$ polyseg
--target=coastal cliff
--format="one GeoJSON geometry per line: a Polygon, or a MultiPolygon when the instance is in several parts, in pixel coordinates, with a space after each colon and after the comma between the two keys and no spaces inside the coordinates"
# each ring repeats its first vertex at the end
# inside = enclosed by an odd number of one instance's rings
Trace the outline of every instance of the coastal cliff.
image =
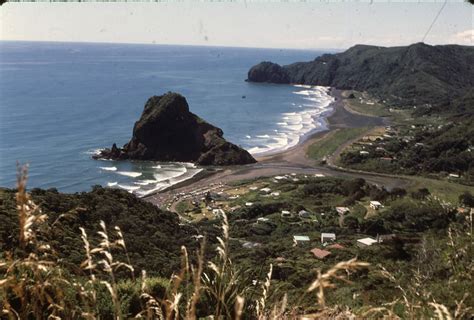
{"type": "Polygon", "coordinates": [[[341,53],[333,54],[325,54],[309,62],[300,62],[282,66],[266,61],[252,67],[248,73],[248,81],[253,82],[285,83],[330,86],[340,89],[351,89],[361,91],[366,91],[394,105],[416,105],[427,104],[453,109],[452,99],[458,99],[465,100],[474,84],[474,47],[454,45],[431,46],[423,43],[417,43],[403,47],[386,47],[362,45],[357,45],[341,53]]]}
{"type": "Polygon", "coordinates": [[[170,92],[161,96],[152,96],[145,105],[144,110],[139,120],[135,123],[131,140],[120,149],[114,143],[112,148],[103,150],[93,158],[104,159],[124,160],[128,159],[139,160],[148,160],[178,162],[191,162],[201,165],[231,165],[255,163],[256,161],[247,151],[225,140],[221,129],[210,124],[189,111],[189,107],[185,98],[179,94],[170,92]]]}

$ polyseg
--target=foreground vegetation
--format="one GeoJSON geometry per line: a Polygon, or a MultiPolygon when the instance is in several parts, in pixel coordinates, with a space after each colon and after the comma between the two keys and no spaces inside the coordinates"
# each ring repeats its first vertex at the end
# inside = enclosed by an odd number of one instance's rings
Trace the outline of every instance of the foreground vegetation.
{"type": "MultiPolygon", "coordinates": [[[[473,299],[471,295],[473,262],[472,218],[432,199],[426,189],[407,196],[402,190],[387,191],[358,180],[345,180],[299,176],[280,180],[262,180],[246,182],[234,188],[249,188],[257,183],[281,191],[280,200],[266,197],[253,189],[228,203],[234,207],[252,200],[255,204],[241,207],[213,219],[187,224],[178,223],[174,214],[156,209],[126,193],[96,188],[90,193],[54,196],[58,192],[34,190],[31,196],[25,192],[25,178],[21,174],[15,196],[16,207],[11,207],[11,191],[3,191],[1,209],[3,226],[0,289],[4,317],[27,319],[59,318],[120,319],[133,317],[155,319],[214,317],[242,319],[277,319],[342,317],[441,318],[468,318],[472,316],[473,299]],[[331,249],[332,253],[326,260],[316,260],[308,250],[323,245],[317,240],[323,231],[336,232],[342,249],[331,249]],[[388,232],[398,234],[394,241],[363,248],[353,245],[356,238],[367,235],[383,234],[388,232]],[[386,208],[368,218],[363,205],[368,199],[378,199],[384,202],[386,208]],[[308,234],[311,246],[293,245],[291,238],[293,234],[308,234]],[[334,205],[348,205],[352,211],[341,220],[332,211],[334,205]],[[281,208],[293,213],[303,208],[312,215],[302,218],[294,214],[287,219],[280,216],[281,208]],[[168,243],[153,241],[151,230],[155,230],[155,235],[169,235],[168,243]],[[169,258],[169,264],[154,261],[159,258],[159,245],[166,254],[161,259],[169,258]],[[110,210],[96,217],[98,209],[109,202],[110,210]],[[241,245],[244,241],[261,244],[250,247],[241,245]],[[270,218],[266,223],[256,223],[259,217],[270,218]],[[145,247],[144,256],[138,254],[139,244],[145,247]],[[65,234],[60,241],[56,234],[65,234]],[[141,224],[138,229],[129,224],[141,224]]],[[[463,195],[460,199],[466,206],[473,200],[471,195],[463,195]]]]}

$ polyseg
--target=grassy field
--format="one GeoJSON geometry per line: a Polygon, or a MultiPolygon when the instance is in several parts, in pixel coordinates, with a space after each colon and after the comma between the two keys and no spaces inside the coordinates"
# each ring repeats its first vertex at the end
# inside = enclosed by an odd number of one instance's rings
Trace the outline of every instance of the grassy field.
{"type": "Polygon", "coordinates": [[[320,160],[329,155],[335,152],[339,146],[354,138],[368,130],[370,128],[364,127],[360,128],[350,128],[338,129],[334,131],[329,133],[320,140],[311,145],[308,149],[308,155],[311,159],[320,160]]]}
{"type": "Polygon", "coordinates": [[[409,191],[414,191],[420,188],[427,188],[431,193],[433,195],[445,201],[452,203],[457,203],[460,195],[467,191],[474,194],[474,187],[446,181],[447,180],[438,180],[415,176],[410,176],[409,180],[412,180],[412,184],[409,189],[409,191]]]}
{"type": "Polygon", "coordinates": [[[373,100],[365,93],[354,91],[346,91],[343,93],[343,97],[346,98],[345,102],[349,107],[351,109],[359,113],[367,115],[384,117],[387,116],[392,116],[392,114],[386,106],[373,100]],[[348,98],[349,94],[354,94],[354,98],[348,98]]]}

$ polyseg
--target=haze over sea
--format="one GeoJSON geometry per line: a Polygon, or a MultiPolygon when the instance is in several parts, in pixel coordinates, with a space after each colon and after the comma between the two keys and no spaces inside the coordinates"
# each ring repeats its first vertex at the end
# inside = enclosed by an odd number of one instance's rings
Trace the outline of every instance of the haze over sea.
{"type": "Polygon", "coordinates": [[[173,91],[183,94],[187,100],[191,111],[211,123],[223,129],[225,138],[245,148],[254,154],[281,151],[296,144],[303,135],[325,128],[324,116],[330,111],[328,106],[332,99],[326,94],[327,89],[285,85],[245,83],[249,67],[261,61],[268,60],[283,64],[313,59],[325,52],[294,50],[147,45],[27,42],[0,42],[0,186],[11,187],[15,186],[16,161],[30,163],[29,187],[54,188],[64,192],[88,191],[92,185],[115,186],[142,195],[189,178],[200,170],[190,164],[178,164],[122,161],[95,161],[90,156],[100,148],[109,147],[115,142],[120,146],[130,140],[134,123],[139,118],[147,99],[151,96],[173,91]]]}

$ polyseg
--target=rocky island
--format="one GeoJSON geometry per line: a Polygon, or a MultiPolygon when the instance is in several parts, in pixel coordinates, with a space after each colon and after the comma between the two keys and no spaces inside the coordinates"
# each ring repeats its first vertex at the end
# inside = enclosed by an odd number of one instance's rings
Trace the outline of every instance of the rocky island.
{"type": "Polygon", "coordinates": [[[145,105],[144,110],[139,120],[135,123],[131,140],[121,148],[113,144],[112,148],[102,150],[99,154],[94,156],[95,159],[132,160],[149,160],[169,162],[190,162],[202,165],[237,165],[255,163],[256,161],[247,151],[225,140],[221,129],[210,124],[189,111],[189,107],[185,97],[177,93],[169,92],[163,95],[150,97],[145,105]]]}

